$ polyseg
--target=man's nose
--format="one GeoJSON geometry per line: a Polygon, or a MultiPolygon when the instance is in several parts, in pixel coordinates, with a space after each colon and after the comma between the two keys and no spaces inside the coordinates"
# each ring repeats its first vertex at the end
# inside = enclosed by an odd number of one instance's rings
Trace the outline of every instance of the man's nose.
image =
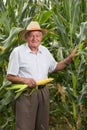
{"type": "Polygon", "coordinates": [[[36,39],[36,36],[33,36],[33,39],[36,39]]]}

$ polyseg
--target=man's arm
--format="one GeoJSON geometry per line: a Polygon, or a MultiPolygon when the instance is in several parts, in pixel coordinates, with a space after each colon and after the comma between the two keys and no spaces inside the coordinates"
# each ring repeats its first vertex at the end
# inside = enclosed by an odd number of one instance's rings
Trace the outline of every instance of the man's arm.
{"type": "Polygon", "coordinates": [[[58,62],[58,63],[55,69],[55,72],[62,70],[68,66],[72,61],[75,56],[77,56],[76,52],[77,50],[77,46],[68,57],[62,61],[58,62]]]}
{"type": "Polygon", "coordinates": [[[26,84],[31,88],[36,87],[36,81],[34,79],[30,78],[26,78],[13,75],[9,74],[8,73],[6,77],[7,79],[8,80],[12,82],[17,84],[18,83],[26,84]]]}

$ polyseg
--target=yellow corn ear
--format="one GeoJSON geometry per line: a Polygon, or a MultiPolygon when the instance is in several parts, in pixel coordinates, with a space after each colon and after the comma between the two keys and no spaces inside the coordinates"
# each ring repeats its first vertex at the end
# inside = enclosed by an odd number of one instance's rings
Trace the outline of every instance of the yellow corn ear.
{"type": "MultiPolygon", "coordinates": [[[[5,88],[8,90],[16,90],[16,92],[24,91],[28,86],[29,85],[23,84],[15,84],[14,86],[14,84],[10,87],[5,88]]],[[[37,86],[42,85],[44,85],[53,81],[55,79],[51,78],[46,78],[48,79],[41,80],[36,82],[37,86]]]]}
{"type": "Polygon", "coordinates": [[[42,85],[44,85],[53,81],[55,79],[51,78],[48,78],[43,80],[37,81],[36,85],[37,83],[37,86],[42,85]]]}
{"type": "MultiPolygon", "coordinates": [[[[53,81],[54,79],[53,78],[49,78],[47,79],[41,80],[37,82],[36,81],[37,86],[42,85],[44,85],[48,83],[53,81]]],[[[21,87],[15,92],[19,92],[24,90],[29,86],[27,85],[21,85],[21,87]]]]}
{"type": "MultiPolygon", "coordinates": [[[[15,99],[16,99],[21,95],[23,91],[27,89],[28,87],[28,85],[24,84],[13,84],[12,86],[5,88],[8,90],[17,90],[15,91],[16,93],[15,99]]],[[[53,81],[55,79],[51,78],[49,78],[47,79],[41,80],[35,83],[38,85],[34,88],[29,90],[28,88],[29,92],[27,92],[29,93],[25,95],[30,95],[35,91],[37,90],[39,85],[44,85],[53,81]]]]}

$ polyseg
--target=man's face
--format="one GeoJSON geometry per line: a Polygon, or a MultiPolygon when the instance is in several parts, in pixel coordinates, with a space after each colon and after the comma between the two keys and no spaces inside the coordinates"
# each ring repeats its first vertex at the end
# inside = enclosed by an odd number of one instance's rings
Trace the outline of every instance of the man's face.
{"type": "Polygon", "coordinates": [[[26,35],[26,40],[28,43],[30,48],[38,48],[39,44],[40,45],[43,35],[41,31],[30,31],[32,32],[28,32],[26,35]]]}

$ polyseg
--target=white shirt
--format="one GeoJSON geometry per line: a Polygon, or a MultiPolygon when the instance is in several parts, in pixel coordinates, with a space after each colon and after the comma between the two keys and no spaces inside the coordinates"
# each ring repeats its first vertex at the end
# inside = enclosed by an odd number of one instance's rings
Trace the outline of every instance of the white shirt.
{"type": "Polygon", "coordinates": [[[28,46],[28,44],[25,44],[21,45],[15,48],[12,52],[10,56],[8,68],[7,74],[17,75],[22,77],[31,78],[35,79],[36,81],[40,80],[45,79],[48,77],[48,73],[49,73],[53,72],[56,67],[57,63],[53,57],[52,55],[47,48],[41,45],[39,47],[38,53],[36,54],[32,52],[28,46]]]}

